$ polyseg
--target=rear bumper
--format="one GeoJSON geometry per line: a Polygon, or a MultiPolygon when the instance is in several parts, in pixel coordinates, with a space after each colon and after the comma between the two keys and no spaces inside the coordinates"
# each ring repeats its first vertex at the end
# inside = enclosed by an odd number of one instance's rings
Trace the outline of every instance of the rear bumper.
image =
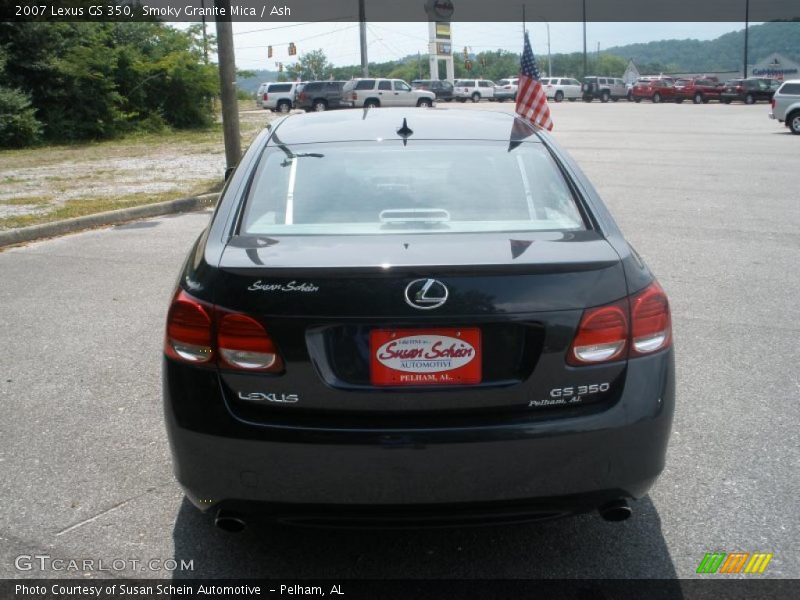
{"type": "MultiPolygon", "coordinates": [[[[186,385],[186,371],[176,372],[174,363],[165,362],[164,374],[165,415],[176,475],[191,501],[201,509],[260,506],[292,512],[288,507],[312,507],[316,510],[400,508],[426,512],[439,508],[450,512],[459,506],[522,509],[544,514],[588,510],[619,497],[638,498],[645,494],[663,468],[674,407],[674,371],[672,350],[659,355],[630,361],[623,394],[613,406],[578,417],[543,419],[540,412],[527,421],[481,427],[410,429],[336,429],[264,426],[240,422],[226,410],[209,409],[205,399],[185,397],[199,388],[186,385]],[[185,417],[185,403],[195,403],[202,418],[185,417]]],[[[216,375],[208,373],[209,393],[216,375]]]]}

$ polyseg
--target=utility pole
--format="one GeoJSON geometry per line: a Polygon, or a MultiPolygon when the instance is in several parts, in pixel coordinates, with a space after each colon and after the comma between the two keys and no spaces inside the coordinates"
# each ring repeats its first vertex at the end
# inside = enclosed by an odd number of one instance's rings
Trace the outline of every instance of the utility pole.
{"type": "Polygon", "coordinates": [[[745,5],[745,23],[744,46],[744,65],[743,74],[746,79],[748,76],[748,54],[749,20],[749,0],[746,0],[745,5]]]}
{"type": "Polygon", "coordinates": [[[203,9],[202,24],[203,46],[204,64],[208,65],[208,48],[207,31],[207,27],[205,13],[205,0],[201,0],[201,8],[203,9]]]}
{"type": "Polygon", "coordinates": [[[365,0],[359,0],[359,19],[360,41],[360,51],[362,71],[362,77],[369,77],[367,50],[366,27],[365,0]]]}
{"type": "MultiPolygon", "coordinates": [[[[241,147],[239,127],[238,102],[235,88],[236,72],[231,19],[227,16],[222,18],[217,17],[216,24],[218,51],[218,64],[220,80],[223,128],[226,160],[226,168],[229,169],[237,165],[241,157],[241,147]]],[[[214,0],[215,6],[224,10],[225,16],[230,14],[230,0],[214,0]]]]}
{"type": "Polygon", "coordinates": [[[587,51],[586,28],[586,0],[582,0],[583,12],[583,77],[586,77],[588,69],[587,64],[587,51]]]}

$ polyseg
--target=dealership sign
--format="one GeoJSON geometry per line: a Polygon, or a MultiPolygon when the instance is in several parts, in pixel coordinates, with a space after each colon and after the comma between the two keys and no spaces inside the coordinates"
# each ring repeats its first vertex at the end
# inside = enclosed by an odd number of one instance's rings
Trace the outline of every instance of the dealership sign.
{"type": "Polygon", "coordinates": [[[768,58],[752,67],[751,71],[751,75],[755,77],[764,77],[781,80],[795,78],[800,74],[800,65],[777,53],[773,53],[768,58]]]}

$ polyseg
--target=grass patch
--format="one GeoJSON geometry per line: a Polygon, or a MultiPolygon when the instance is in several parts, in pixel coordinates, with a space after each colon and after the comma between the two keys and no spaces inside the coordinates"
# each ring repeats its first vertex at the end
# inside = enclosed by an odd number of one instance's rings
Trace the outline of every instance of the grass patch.
{"type": "Polygon", "coordinates": [[[19,197],[2,200],[0,200],[0,205],[10,206],[31,205],[46,205],[52,203],[52,198],[47,196],[25,196],[23,197],[19,197]]]}
{"type": "Polygon", "coordinates": [[[178,199],[204,193],[219,185],[218,180],[214,179],[198,183],[190,189],[178,190],[154,194],[150,193],[141,193],[70,200],[46,213],[11,216],[0,219],[0,229],[10,229],[51,222],[120,209],[178,199]]]}

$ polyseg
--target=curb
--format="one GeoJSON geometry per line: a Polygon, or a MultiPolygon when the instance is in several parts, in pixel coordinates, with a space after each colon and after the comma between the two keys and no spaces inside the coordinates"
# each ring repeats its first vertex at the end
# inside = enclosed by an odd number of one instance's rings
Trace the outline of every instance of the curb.
{"type": "Polygon", "coordinates": [[[5,231],[0,231],[0,248],[45,238],[55,237],[88,229],[102,227],[139,219],[152,217],[181,212],[187,212],[214,205],[219,197],[219,193],[209,193],[192,197],[145,205],[132,207],[48,223],[36,225],[5,231]]]}

